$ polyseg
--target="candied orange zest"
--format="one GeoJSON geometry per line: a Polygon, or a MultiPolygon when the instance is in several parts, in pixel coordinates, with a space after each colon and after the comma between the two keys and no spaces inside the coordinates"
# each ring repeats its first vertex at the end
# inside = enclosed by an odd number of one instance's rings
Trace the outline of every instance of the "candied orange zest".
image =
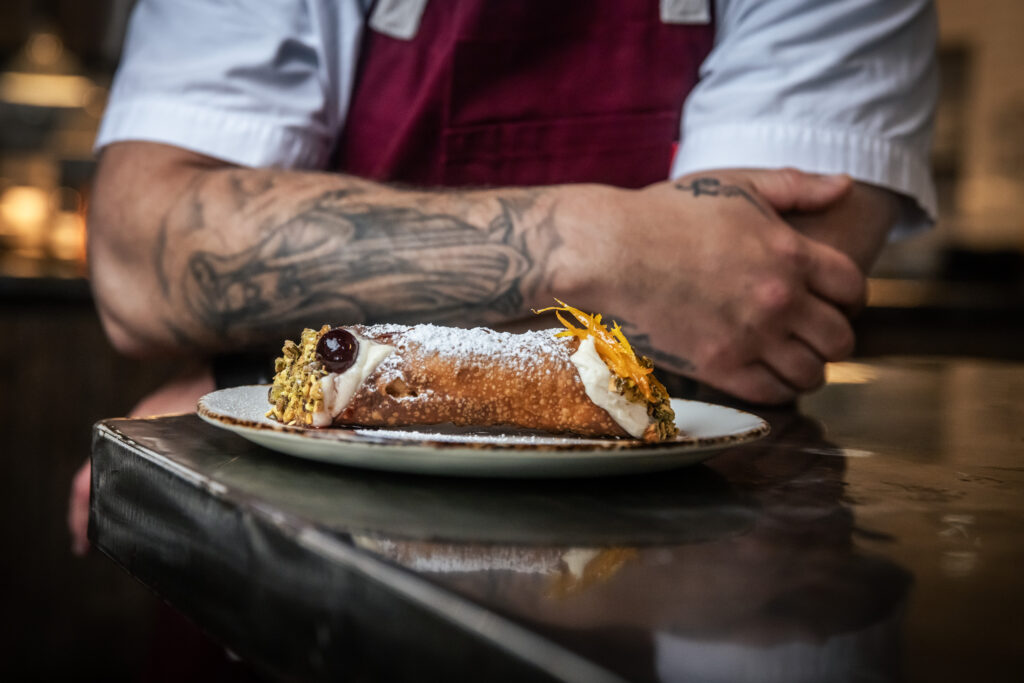
{"type": "Polygon", "coordinates": [[[557,318],[567,329],[555,335],[562,337],[574,336],[582,341],[588,337],[593,338],[598,354],[610,369],[619,377],[632,379],[643,395],[650,401],[654,400],[650,382],[658,380],[648,376],[654,370],[642,366],[618,323],[614,321],[610,331],[603,322],[601,314],[590,315],[557,299],[559,305],[533,311],[538,314],[554,310],[557,318]],[[562,317],[561,312],[570,313],[583,327],[576,327],[562,317]]]}

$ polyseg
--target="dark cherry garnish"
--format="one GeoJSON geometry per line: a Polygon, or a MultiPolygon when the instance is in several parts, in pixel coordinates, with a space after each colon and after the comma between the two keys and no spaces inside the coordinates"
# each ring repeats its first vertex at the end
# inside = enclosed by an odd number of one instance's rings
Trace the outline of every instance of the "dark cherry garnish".
{"type": "Polygon", "coordinates": [[[354,363],[358,354],[359,345],[357,340],[353,334],[342,328],[332,328],[321,337],[317,344],[315,352],[317,358],[329,372],[341,373],[351,367],[354,363]]]}

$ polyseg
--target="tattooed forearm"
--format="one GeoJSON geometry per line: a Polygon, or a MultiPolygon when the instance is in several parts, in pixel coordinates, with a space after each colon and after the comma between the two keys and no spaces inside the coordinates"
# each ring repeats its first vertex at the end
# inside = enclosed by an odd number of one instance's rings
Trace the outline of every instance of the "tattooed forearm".
{"type": "MultiPolygon", "coordinates": [[[[183,263],[175,290],[202,329],[224,338],[255,337],[304,325],[336,323],[499,320],[522,310],[530,274],[542,259],[538,258],[555,240],[554,232],[530,239],[518,228],[526,212],[533,210],[537,195],[523,191],[491,201],[490,221],[473,221],[445,210],[430,210],[421,202],[387,205],[370,202],[351,189],[325,191],[286,220],[268,223],[241,250],[194,249],[183,263]]],[[[248,191],[233,179],[235,201],[248,191]]],[[[156,250],[166,250],[166,239],[156,241],[156,250]]]]}
{"type": "Polygon", "coordinates": [[[707,176],[701,176],[687,181],[679,181],[673,186],[679,190],[690,193],[695,197],[703,196],[732,198],[739,197],[745,200],[758,210],[763,216],[771,218],[770,212],[757,198],[745,189],[739,186],[722,184],[718,178],[707,176]]]}

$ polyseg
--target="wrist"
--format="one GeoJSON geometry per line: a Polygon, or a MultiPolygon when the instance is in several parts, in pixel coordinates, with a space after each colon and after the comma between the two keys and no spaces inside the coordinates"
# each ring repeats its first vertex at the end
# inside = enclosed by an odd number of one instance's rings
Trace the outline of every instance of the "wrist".
{"type": "Polygon", "coordinates": [[[609,298],[614,292],[623,250],[628,248],[624,227],[627,202],[635,191],[597,184],[562,185],[558,190],[554,222],[559,235],[558,248],[551,254],[550,263],[552,275],[550,282],[553,295],[581,307],[600,310],[608,306],[609,298]]]}

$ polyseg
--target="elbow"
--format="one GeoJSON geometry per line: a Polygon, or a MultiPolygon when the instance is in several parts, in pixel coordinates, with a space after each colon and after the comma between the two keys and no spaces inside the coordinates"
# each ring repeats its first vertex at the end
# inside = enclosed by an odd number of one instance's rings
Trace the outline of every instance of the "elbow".
{"type": "Polygon", "coordinates": [[[105,334],[115,350],[124,355],[137,358],[150,357],[166,353],[174,346],[165,338],[170,336],[166,330],[161,332],[162,325],[161,302],[157,300],[157,289],[151,284],[152,272],[144,255],[144,239],[103,213],[102,197],[90,212],[88,232],[89,279],[96,310],[105,334]]]}
{"type": "Polygon", "coordinates": [[[153,355],[151,347],[145,343],[143,337],[98,301],[97,308],[104,333],[112,346],[119,354],[134,358],[145,358],[153,355]]]}
{"type": "Polygon", "coordinates": [[[91,283],[96,310],[104,333],[112,347],[120,354],[138,359],[181,355],[185,350],[184,346],[174,333],[171,323],[159,314],[160,303],[140,294],[141,287],[131,279],[119,279],[116,271],[92,278],[91,283]]]}
{"type": "Polygon", "coordinates": [[[158,346],[153,343],[152,332],[146,329],[147,320],[136,300],[139,290],[132,286],[133,278],[131,271],[112,259],[92,255],[103,250],[90,235],[90,284],[97,313],[107,339],[117,352],[130,357],[139,358],[154,355],[154,349],[158,346]]]}
{"type": "Polygon", "coordinates": [[[108,339],[117,351],[132,357],[180,355],[193,348],[190,334],[196,331],[182,317],[186,309],[167,285],[165,273],[169,256],[165,251],[167,218],[181,198],[181,193],[210,162],[176,148],[148,143],[114,143],[104,150],[98,166],[88,220],[88,245],[90,280],[97,311],[108,339]]]}

